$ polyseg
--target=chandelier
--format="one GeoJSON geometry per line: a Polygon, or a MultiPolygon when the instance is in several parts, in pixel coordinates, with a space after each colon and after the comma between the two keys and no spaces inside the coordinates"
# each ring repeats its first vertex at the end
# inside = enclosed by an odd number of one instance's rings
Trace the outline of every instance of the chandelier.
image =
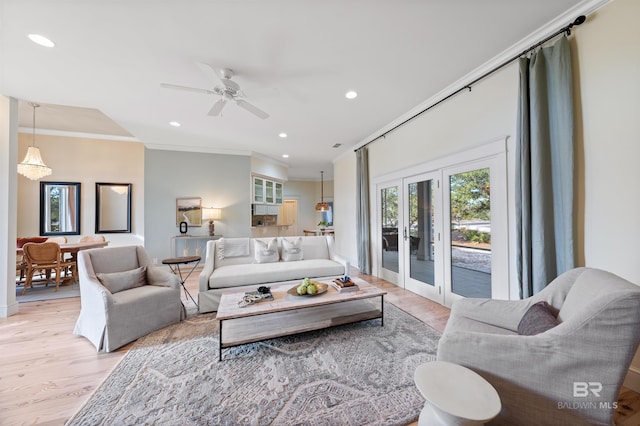
{"type": "Polygon", "coordinates": [[[31,180],[38,180],[44,177],[52,174],[52,169],[46,166],[41,157],[40,150],[35,145],[35,113],[36,109],[39,105],[32,102],[33,112],[33,123],[32,146],[29,146],[25,157],[21,163],[17,165],[17,172],[31,180]]]}
{"type": "Polygon", "coordinates": [[[317,211],[325,212],[330,210],[330,208],[329,204],[324,202],[323,195],[323,171],[321,171],[321,202],[316,204],[315,209],[317,211]]]}

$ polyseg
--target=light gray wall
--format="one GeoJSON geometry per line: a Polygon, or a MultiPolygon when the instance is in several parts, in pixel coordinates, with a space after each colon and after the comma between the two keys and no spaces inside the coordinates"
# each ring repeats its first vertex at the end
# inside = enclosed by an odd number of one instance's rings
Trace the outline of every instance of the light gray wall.
{"type": "MultiPolygon", "coordinates": [[[[247,156],[239,156],[156,150],[145,149],[145,247],[151,257],[160,260],[170,257],[171,237],[179,235],[175,217],[176,198],[185,198],[198,197],[202,198],[202,205],[222,208],[222,218],[215,221],[215,232],[226,237],[246,237],[250,235],[250,192],[251,159],[247,156]]],[[[208,235],[208,224],[205,216],[202,227],[189,227],[189,235],[208,235]]]]}

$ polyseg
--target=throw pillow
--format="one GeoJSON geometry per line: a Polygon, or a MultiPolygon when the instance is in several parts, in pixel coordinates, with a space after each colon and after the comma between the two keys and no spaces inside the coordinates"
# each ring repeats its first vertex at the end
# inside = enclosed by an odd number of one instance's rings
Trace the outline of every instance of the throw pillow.
{"type": "Polygon", "coordinates": [[[264,263],[279,262],[279,256],[277,244],[277,240],[278,239],[274,238],[267,243],[256,239],[255,238],[254,245],[255,259],[257,263],[264,263]]]}
{"type": "Polygon", "coordinates": [[[282,252],[282,261],[298,261],[303,260],[302,237],[298,237],[295,241],[290,241],[284,237],[282,240],[283,249],[282,252]]]}
{"type": "Polygon", "coordinates": [[[560,322],[557,318],[557,310],[545,301],[541,301],[531,306],[523,316],[518,326],[517,330],[520,335],[535,335],[545,332],[559,324],[560,322]]]}
{"type": "Polygon", "coordinates": [[[127,271],[112,273],[101,273],[95,274],[104,287],[108,289],[113,294],[122,291],[142,286],[147,284],[146,275],[146,266],[144,266],[139,268],[127,271]]]}

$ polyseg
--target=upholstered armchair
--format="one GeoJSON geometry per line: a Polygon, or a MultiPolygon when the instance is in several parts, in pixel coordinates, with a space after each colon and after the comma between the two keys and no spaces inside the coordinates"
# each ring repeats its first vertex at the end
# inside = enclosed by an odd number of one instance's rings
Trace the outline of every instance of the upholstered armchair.
{"type": "Polygon", "coordinates": [[[81,311],[73,333],[89,339],[99,352],[110,352],[151,332],[181,321],[185,316],[185,310],[180,298],[180,280],[168,271],[153,266],[142,245],[85,250],[78,252],[78,268],[81,299],[81,311]]]}
{"type": "Polygon", "coordinates": [[[588,424],[611,425],[618,394],[640,339],[640,287],[608,272],[587,268],[578,268],[560,275],[542,291],[530,298],[518,301],[482,299],[464,299],[455,302],[438,347],[437,359],[463,365],[477,372],[495,387],[502,401],[502,411],[490,425],[577,425],[588,424]],[[549,329],[532,335],[521,335],[545,322],[549,329]],[[538,302],[546,302],[550,322],[541,317],[539,309],[545,305],[538,302]]]}

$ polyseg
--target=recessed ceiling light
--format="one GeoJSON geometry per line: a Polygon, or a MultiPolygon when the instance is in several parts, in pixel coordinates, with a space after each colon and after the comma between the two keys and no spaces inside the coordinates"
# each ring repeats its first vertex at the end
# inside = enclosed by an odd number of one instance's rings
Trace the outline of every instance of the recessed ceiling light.
{"type": "Polygon", "coordinates": [[[285,158],[289,158],[289,155],[287,154],[283,154],[282,157],[285,158]]]}
{"type": "Polygon", "coordinates": [[[358,96],[357,92],[351,90],[347,92],[346,91],[345,97],[348,99],[353,99],[357,97],[358,96]]]}
{"type": "Polygon", "coordinates": [[[45,37],[41,35],[37,34],[28,34],[28,38],[34,42],[35,43],[45,47],[54,47],[55,45],[52,41],[45,37]]]}
{"type": "Polygon", "coordinates": [[[287,133],[281,132],[280,134],[279,132],[279,137],[282,138],[286,138],[288,136],[287,133]]]}
{"type": "Polygon", "coordinates": [[[172,121],[168,123],[171,124],[169,125],[176,127],[180,127],[181,125],[182,124],[176,121],[172,121]]]}

